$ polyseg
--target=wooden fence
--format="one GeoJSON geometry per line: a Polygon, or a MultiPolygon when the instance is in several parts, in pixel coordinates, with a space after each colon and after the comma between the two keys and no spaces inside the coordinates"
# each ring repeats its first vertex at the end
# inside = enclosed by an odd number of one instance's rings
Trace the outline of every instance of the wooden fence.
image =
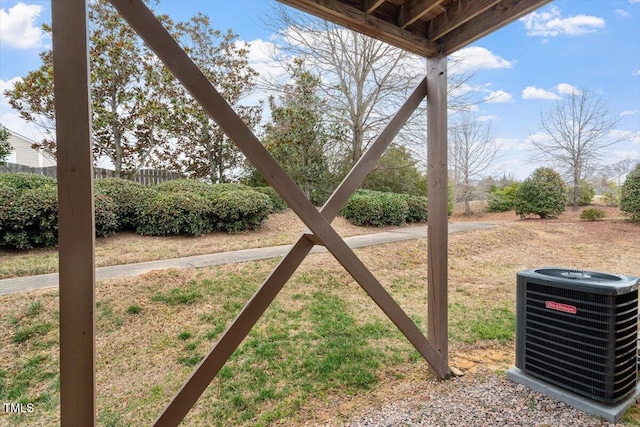
{"type": "MultiPolygon", "coordinates": [[[[166,170],[148,169],[142,169],[129,179],[144,185],[149,185],[182,178],[184,178],[180,173],[166,170]]],[[[57,176],[57,166],[47,167],[32,167],[10,163],[0,164],[0,174],[5,173],[15,173],[19,172],[26,173],[31,173],[56,178],[57,176]]],[[[94,167],[94,179],[109,178],[114,178],[118,176],[115,171],[107,169],[94,167]]]]}

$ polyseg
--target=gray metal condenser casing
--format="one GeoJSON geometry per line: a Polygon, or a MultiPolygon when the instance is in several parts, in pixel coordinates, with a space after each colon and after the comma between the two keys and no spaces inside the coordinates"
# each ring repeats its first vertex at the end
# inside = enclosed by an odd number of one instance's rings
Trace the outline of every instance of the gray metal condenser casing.
{"type": "Polygon", "coordinates": [[[613,274],[548,267],[522,271],[517,274],[517,305],[516,366],[525,372],[557,386],[603,403],[615,403],[627,397],[636,389],[638,364],[637,345],[638,319],[638,278],[613,274]]]}

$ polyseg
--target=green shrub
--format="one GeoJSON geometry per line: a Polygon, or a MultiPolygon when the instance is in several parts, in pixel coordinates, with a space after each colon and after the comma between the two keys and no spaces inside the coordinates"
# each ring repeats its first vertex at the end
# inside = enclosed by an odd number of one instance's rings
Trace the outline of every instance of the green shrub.
{"type": "Polygon", "coordinates": [[[212,214],[209,200],[202,196],[193,192],[175,193],[167,191],[160,191],[149,198],[146,204],[145,209],[138,223],[136,231],[143,235],[199,235],[213,230],[210,219],[212,214]]]}
{"type": "Polygon", "coordinates": [[[523,218],[530,214],[538,215],[542,218],[556,217],[566,209],[567,199],[565,185],[562,179],[558,173],[549,168],[539,168],[534,171],[532,175],[525,180],[516,191],[514,206],[516,210],[516,214],[523,218]]]}
{"type": "Polygon", "coordinates": [[[381,192],[369,190],[358,190],[345,204],[340,213],[345,218],[356,225],[384,226],[385,225],[401,225],[405,223],[409,212],[409,208],[404,196],[393,193],[381,192]]]}
{"type": "Polygon", "coordinates": [[[6,220],[3,225],[2,246],[19,249],[30,249],[34,247],[42,247],[52,246],[57,243],[58,215],[57,190],[55,186],[48,184],[37,187],[23,186],[19,183],[18,188],[22,188],[13,205],[9,206],[4,213],[6,220]]]}
{"type": "Polygon", "coordinates": [[[117,178],[111,178],[107,179],[99,179],[95,181],[95,190],[96,196],[103,195],[110,197],[113,203],[113,211],[115,212],[119,225],[119,229],[128,230],[134,230],[137,228],[139,219],[143,213],[147,202],[153,195],[153,190],[133,181],[117,178]]]}
{"type": "Polygon", "coordinates": [[[596,208],[587,208],[582,211],[580,215],[580,219],[592,221],[600,220],[604,218],[605,217],[605,213],[602,209],[596,208]]]}
{"type": "Polygon", "coordinates": [[[633,222],[640,221],[640,163],[638,163],[632,171],[628,174],[624,183],[621,188],[620,199],[620,209],[628,215],[633,222]]]}
{"type": "Polygon", "coordinates": [[[268,217],[269,212],[273,209],[270,196],[248,189],[250,190],[222,191],[209,197],[210,202],[214,229],[229,232],[236,232],[251,229],[259,228],[268,217]]]}
{"type": "MultiPolygon", "coordinates": [[[[595,189],[591,183],[584,180],[580,180],[578,190],[578,206],[585,206],[591,204],[592,201],[595,194],[595,189]]],[[[567,186],[567,201],[568,205],[572,205],[573,195],[573,186],[567,186]]]]}
{"type": "Polygon", "coordinates": [[[274,208],[269,195],[256,191],[252,188],[242,184],[227,183],[219,184],[209,184],[192,180],[176,180],[157,185],[158,190],[163,193],[189,194],[203,198],[208,204],[206,217],[208,230],[236,232],[260,227],[274,208]]]}
{"type": "Polygon", "coordinates": [[[30,173],[9,173],[7,174],[0,174],[0,184],[5,184],[17,190],[21,193],[26,190],[43,187],[44,185],[56,186],[56,180],[52,178],[30,173]]]}
{"type": "Polygon", "coordinates": [[[406,219],[407,223],[423,222],[427,221],[427,197],[423,196],[407,195],[403,195],[404,200],[407,204],[408,208],[406,219]]]}
{"type": "Polygon", "coordinates": [[[96,236],[101,237],[108,236],[113,234],[120,229],[120,224],[117,212],[116,204],[112,198],[103,194],[95,194],[94,198],[95,220],[95,230],[96,236]]]}
{"type": "Polygon", "coordinates": [[[501,188],[494,189],[488,194],[486,212],[505,212],[514,209],[515,195],[521,183],[515,182],[501,188]]]}
{"type": "Polygon", "coordinates": [[[181,193],[194,192],[203,195],[208,193],[212,185],[200,181],[189,179],[178,179],[180,180],[175,180],[164,182],[152,187],[155,189],[162,192],[181,193]]]}
{"type": "Polygon", "coordinates": [[[209,196],[216,194],[238,191],[252,190],[252,188],[242,184],[231,183],[211,184],[191,179],[181,179],[164,182],[155,186],[158,191],[178,193],[183,193],[187,192],[196,193],[202,196],[209,196]]]}
{"type": "Polygon", "coordinates": [[[270,199],[272,204],[272,208],[271,213],[277,212],[281,212],[287,209],[288,205],[287,204],[272,187],[268,186],[260,186],[258,187],[249,187],[253,190],[267,195],[270,199]]]}
{"type": "MultiPolygon", "coordinates": [[[[0,182],[0,236],[4,236],[4,230],[8,229],[9,214],[11,207],[15,205],[19,197],[20,193],[16,188],[4,182],[0,182]]],[[[0,239],[0,245],[1,247],[4,239],[0,239]]]]}
{"type": "MultiPolygon", "coordinates": [[[[18,249],[29,249],[35,247],[47,247],[56,245],[58,240],[58,212],[57,185],[54,179],[33,174],[2,174],[0,178],[0,246],[18,249]]],[[[101,194],[96,194],[95,203],[95,223],[97,236],[104,236],[112,234],[118,230],[118,218],[114,206],[114,202],[108,196],[101,194]]]]}
{"type": "Polygon", "coordinates": [[[620,190],[618,189],[612,189],[614,190],[609,190],[602,195],[602,199],[604,203],[611,207],[615,207],[619,206],[620,202],[620,190]]]}

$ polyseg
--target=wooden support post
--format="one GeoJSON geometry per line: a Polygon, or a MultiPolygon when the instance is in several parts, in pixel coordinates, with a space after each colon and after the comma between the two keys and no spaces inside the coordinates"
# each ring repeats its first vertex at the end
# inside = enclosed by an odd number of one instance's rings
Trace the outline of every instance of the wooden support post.
{"type": "Polygon", "coordinates": [[[427,153],[428,169],[427,173],[428,179],[428,336],[429,340],[439,352],[444,361],[448,364],[448,297],[447,293],[448,217],[447,209],[448,201],[447,146],[447,61],[446,57],[429,57],[427,61],[427,114],[428,128],[427,153]]]}
{"type": "Polygon", "coordinates": [[[59,246],[60,345],[60,398],[62,426],[95,426],[95,355],[94,296],[95,280],[93,178],[87,22],[87,0],[52,0],[53,52],[58,176],[59,246]]]}

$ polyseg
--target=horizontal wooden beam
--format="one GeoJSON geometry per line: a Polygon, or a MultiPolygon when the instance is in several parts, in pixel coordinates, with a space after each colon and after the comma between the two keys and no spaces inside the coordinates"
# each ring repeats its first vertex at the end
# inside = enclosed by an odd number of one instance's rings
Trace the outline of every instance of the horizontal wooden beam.
{"type": "Polygon", "coordinates": [[[400,7],[398,18],[398,26],[405,28],[413,23],[440,5],[444,0],[409,0],[400,7]]]}
{"type": "Polygon", "coordinates": [[[384,0],[364,0],[363,3],[363,11],[367,14],[369,14],[376,10],[379,7],[386,1],[384,0]]]}
{"type": "Polygon", "coordinates": [[[445,13],[440,14],[429,23],[428,33],[427,37],[431,40],[436,40],[476,17],[485,11],[499,4],[503,0],[462,0],[447,9],[445,13]]]}
{"type": "Polygon", "coordinates": [[[438,46],[422,36],[399,27],[393,23],[377,18],[357,8],[336,0],[277,0],[280,2],[316,16],[385,42],[418,55],[427,57],[438,53],[438,46]]]}
{"type": "Polygon", "coordinates": [[[553,0],[504,0],[479,15],[473,20],[469,21],[437,40],[442,47],[442,54],[448,55],[458,50],[488,34],[526,15],[536,9],[552,1],[553,0]]]}

